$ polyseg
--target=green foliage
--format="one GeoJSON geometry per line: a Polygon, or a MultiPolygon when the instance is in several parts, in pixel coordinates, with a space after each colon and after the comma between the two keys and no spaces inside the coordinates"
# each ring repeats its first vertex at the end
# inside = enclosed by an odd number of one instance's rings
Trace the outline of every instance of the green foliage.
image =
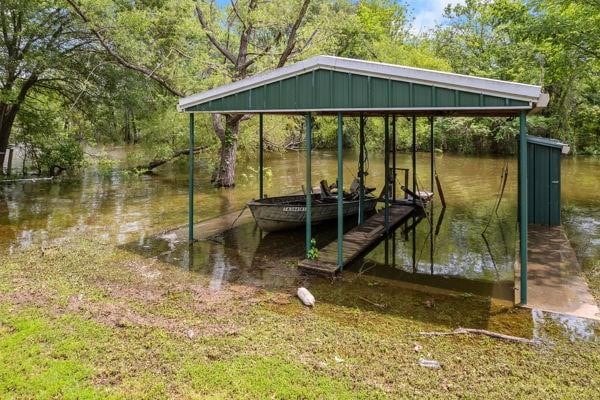
{"type": "Polygon", "coordinates": [[[20,129],[17,136],[18,140],[26,146],[28,158],[31,158],[38,174],[57,175],[65,171],[69,173],[75,172],[84,165],[84,158],[79,136],[80,131],[68,127],[60,105],[51,97],[47,97],[43,104],[39,104],[37,108],[26,107],[19,115],[19,125],[20,129]]]}
{"type": "Polygon", "coordinates": [[[462,5],[449,6],[445,11],[450,24],[434,32],[433,44],[437,52],[450,62],[452,69],[458,72],[535,84],[541,84],[550,95],[549,106],[531,128],[538,134],[566,140],[576,152],[593,153],[598,146],[596,137],[598,116],[596,106],[600,104],[600,100],[597,95],[600,47],[600,4],[596,2],[561,0],[504,0],[498,1],[468,0],[462,5]]]}
{"type": "Polygon", "coordinates": [[[313,260],[318,260],[319,255],[319,251],[316,245],[316,241],[313,237],[310,242],[310,247],[307,255],[308,259],[313,260]]]}

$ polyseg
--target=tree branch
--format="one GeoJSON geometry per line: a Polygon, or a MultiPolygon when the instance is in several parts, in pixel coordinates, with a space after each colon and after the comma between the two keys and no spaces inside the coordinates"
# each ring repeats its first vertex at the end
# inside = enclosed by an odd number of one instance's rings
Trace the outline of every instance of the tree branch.
{"type": "Polygon", "coordinates": [[[99,30],[93,27],[91,21],[83,11],[76,3],[75,0],[66,0],[83,21],[84,21],[90,30],[98,40],[100,44],[107,52],[114,59],[123,67],[142,73],[159,84],[166,90],[172,94],[179,97],[183,97],[184,93],[176,88],[165,78],[159,75],[150,69],[142,65],[135,64],[126,59],[111,47],[107,39],[101,34],[99,30]]]}
{"type": "Polygon", "coordinates": [[[306,14],[309,5],[311,0],[304,0],[298,15],[290,31],[287,42],[286,47],[282,53],[278,62],[277,67],[281,67],[285,65],[288,59],[296,44],[296,40],[297,32],[306,14]]]}
{"type": "MultiPolygon", "coordinates": [[[[246,69],[249,67],[266,54],[270,51],[273,45],[279,41],[282,35],[281,32],[278,32],[272,43],[271,43],[266,47],[259,53],[254,57],[249,60],[247,60],[245,64],[241,68],[246,69]]],[[[251,53],[247,53],[247,55],[249,54],[251,53]]]]}
{"type": "MultiPolygon", "coordinates": [[[[206,35],[209,40],[232,64],[236,65],[237,60],[235,55],[226,47],[219,42],[210,29],[206,20],[203,13],[198,5],[196,5],[196,12],[198,20],[200,24],[204,30],[206,35]]],[[[73,0],[66,0],[71,1],[73,0]]]]}

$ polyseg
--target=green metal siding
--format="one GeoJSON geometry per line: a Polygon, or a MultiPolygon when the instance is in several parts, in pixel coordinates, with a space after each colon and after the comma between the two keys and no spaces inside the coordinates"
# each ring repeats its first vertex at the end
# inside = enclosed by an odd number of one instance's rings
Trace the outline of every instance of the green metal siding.
{"type": "Polygon", "coordinates": [[[561,149],[556,147],[547,146],[530,142],[528,144],[528,219],[529,223],[545,225],[560,225],[560,165],[561,149]]]}
{"type": "Polygon", "coordinates": [[[560,200],[561,194],[561,187],[560,182],[561,178],[561,174],[560,170],[561,164],[560,160],[561,156],[561,151],[553,147],[550,152],[550,158],[549,162],[550,166],[549,176],[550,182],[550,210],[549,221],[550,225],[561,225],[561,204],[560,200]]]}
{"type": "Polygon", "coordinates": [[[499,97],[429,85],[386,79],[371,76],[321,69],[290,77],[243,91],[188,108],[186,111],[213,112],[277,110],[309,110],[362,109],[360,110],[395,108],[479,108],[525,107],[530,106],[528,102],[509,98],[499,97]]]}

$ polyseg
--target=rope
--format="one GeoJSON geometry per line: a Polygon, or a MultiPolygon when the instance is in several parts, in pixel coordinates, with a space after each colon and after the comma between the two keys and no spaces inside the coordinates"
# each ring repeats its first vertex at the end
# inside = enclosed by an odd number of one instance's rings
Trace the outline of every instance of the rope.
{"type": "Polygon", "coordinates": [[[248,206],[249,205],[245,205],[241,210],[237,217],[234,220],[230,226],[229,230],[230,229],[233,228],[233,227],[237,221],[241,216],[245,210],[248,206]]]}
{"type": "Polygon", "coordinates": [[[484,229],[481,234],[484,235],[489,227],[494,217],[494,215],[498,216],[498,210],[504,193],[508,175],[508,162],[506,162],[503,168],[500,183],[500,185],[497,198],[491,212],[487,223],[484,229]]]}

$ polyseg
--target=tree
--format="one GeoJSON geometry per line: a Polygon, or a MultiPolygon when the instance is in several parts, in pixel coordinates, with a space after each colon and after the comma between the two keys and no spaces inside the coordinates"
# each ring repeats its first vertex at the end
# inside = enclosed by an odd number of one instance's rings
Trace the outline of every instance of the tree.
{"type": "MultiPolygon", "coordinates": [[[[212,46],[212,51],[222,59],[228,80],[235,81],[245,78],[255,71],[268,68],[284,66],[291,57],[298,56],[310,41],[310,36],[300,35],[300,30],[306,16],[310,4],[310,0],[300,2],[290,1],[285,4],[260,3],[256,0],[240,1],[233,0],[228,10],[220,10],[204,4],[197,4],[196,11],[198,20],[212,46]],[[272,17],[278,15],[277,20],[272,17]]],[[[220,162],[213,177],[213,182],[216,186],[229,187],[235,185],[235,170],[240,123],[246,117],[241,114],[213,114],[212,118],[214,130],[221,143],[220,162]]]]}
{"type": "Polygon", "coordinates": [[[2,165],[17,116],[33,91],[40,90],[67,91],[69,86],[78,78],[74,70],[77,56],[86,51],[86,47],[89,43],[89,38],[74,22],[68,9],[63,8],[58,0],[1,0],[0,5],[0,100],[0,165],[2,165]]]}
{"type": "MultiPolygon", "coordinates": [[[[285,3],[260,3],[256,0],[232,1],[230,7],[220,8],[213,3],[198,2],[195,6],[195,17],[209,45],[207,49],[194,44],[192,49],[207,52],[200,62],[187,52],[170,43],[170,51],[165,52],[164,42],[179,40],[186,35],[179,33],[172,33],[154,38],[154,43],[148,43],[151,39],[142,36],[138,43],[135,36],[140,32],[133,31],[134,39],[122,33],[128,29],[136,29],[137,25],[147,23],[147,15],[143,6],[119,5],[113,13],[97,8],[92,0],[85,3],[92,11],[93,17],[75,0],[67,0],[97,39],[97,43],[122,67],[138,72],[155,81],[172,95],[183,96],[185,92],[178,87],[188,86],[198,88],[198,84],[194,82],[194,76],[210,77],[206,82],[213,85],[241,79],[264,69],[283,66],[290,59],[297,56],[310,44],[312,37],[302,30],[311,0],[305,0],[301,3],[291,0],[285,3]],[[112,27],[100,27],[95,21],[111,21],[112,27]],[[173,58],[196,70],[183,69],[173,58]],[[180,76],[186,70],[187,79],[178,79],[173,76],[180,76]],[[111,37],[107,36],[106,31],[113,33],[111,37]],[[156,67],[150,68],[152,62],[156,67]]],[[[214,175],[213,182],[216,186],[227,187],[235,185],[235,170],[240,124],[246,117],[242,115],[213,115],[212,124],[220,143],[220,161],[214,175]]],[[[160,12],[173,7],[173,3],[159,2],[154,7],[152,15],[164,15],[160,12]]],[[[190,28],[184,18],[173,24],[190,28]]],[[[198,38],[193,36],[193,29],[189,29],[193,38],[193,42],[199,42],[198,38]]]]}
{"type": "Polygon", "coordinates": [[[592,94],[598,85],[600,34],[600,2],[577,0],[495,0],[467,0],[465,4],[446,8],[446,16],[449,20],[448,26],[437,28],[433,41],[439,53],[449,60],[453,69],[458,72],[541,85],[550,95],[549,107],[545,109],[541,118],[532,118],[530,128],[539,134],[560,138],[571,143],[574,150],[582,147],[592,149],[588,134],[579,131],[599,130],[600,126],[589,123],[598,105],[598,98],[592,94]],[[580,144],[579,137],[587,139],[580,144]]]}

